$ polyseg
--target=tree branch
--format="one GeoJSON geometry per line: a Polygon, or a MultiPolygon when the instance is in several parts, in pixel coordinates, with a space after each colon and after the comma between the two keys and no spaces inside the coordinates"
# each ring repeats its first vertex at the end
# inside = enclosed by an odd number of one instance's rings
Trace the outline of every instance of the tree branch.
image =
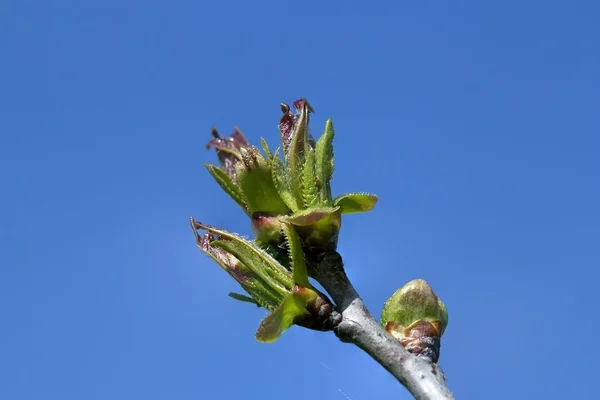
{"type": "Polygon", "coordinates": [[[424,359],[411,354],[382,328],[370,313],[352,285],[344,271],[342,259],[338,252],[325,254],[319,262],[312,263],[312,273],[318,281],[330,295],[342,314],[342,321],[334,328],[335,333],[342,342],[351,343],[356,345],[372,357],[405,386],[414,397],[419,400],[455,399],[453,395],[446,384],[445,377],[440,367],[424,359]]]}

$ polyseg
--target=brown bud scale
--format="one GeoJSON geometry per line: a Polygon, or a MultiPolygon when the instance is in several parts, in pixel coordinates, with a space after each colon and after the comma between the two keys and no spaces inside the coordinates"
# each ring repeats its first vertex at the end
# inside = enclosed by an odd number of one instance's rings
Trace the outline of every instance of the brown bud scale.
{"type": "MultiPolygon", "coordinates": [[[[294,322],[297,325],[310,329],[320,331],[330,331],[341,322],[341,314],[336,311],[333,305],[326,295],[318,291],[319,296],[315,299],[307,304],[306,308],[310,315],[305,315],[297,318],[294,322]]],[[[295,293],[306,289],[300,286],[295,286],[293,289],[295,293]]]]}
{"type": "Polygon", "coordinates": [[[393,321],[387,323],[385,330],[393,337],[404,347],[411,353],[417,356],[428,358],[434,363],[438,361],[440,353],[440,336],[441,324],[439,321],[431,322],[423,320],[419,320],[407,327],[393,321]]]}

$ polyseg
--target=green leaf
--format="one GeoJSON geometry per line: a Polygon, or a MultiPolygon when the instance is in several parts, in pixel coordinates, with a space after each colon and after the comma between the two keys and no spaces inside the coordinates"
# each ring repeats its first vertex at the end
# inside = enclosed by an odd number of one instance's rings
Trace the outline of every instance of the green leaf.
{"type": "Polygon", "coordinates": [[[302,173],[308,148],[307,141],[308,124],[310,108],[308,102],[304,101],[292,138],[289,151],[286,160],[287,174],[290,184],[292,193],[301,209],[303,207],[302,184],[302,173]]]}
{"type": "Polygon", "coordinates": [[[250,216],[250,213],[243,194],[241,190],[233,181],[227,174],[227,173],[220,168],[214,165],[208,164],[204,164],[207,169],[222,189],[250,216]]]}
{"type": "Polygon", "coordinates": [[[309,314],[303,301],[293,294],[289,294],[277,308],[262,321],[257,330],[256,339],[261,342],[268,343],[275,342],[281,335],[285,331],[294,324],[294,320],[298,317],[309,314]]]}
{"type": "Polygon", "coordinates": [[[261,144],[264,152],[267,157],[267,160],[270,160],[272,157],[273,156],[266,141],[262,136],[261,138],[261,144]]]}
{"type": "Polygon", "coordinates": [[[235,165],[237,180],[247,202],[251,214],[255,212],[272,212],[280,214],[286,214],[290,210],[280,196],[274,184],[272,177],[271,169],[264,157],[257,148],[246,149],[243,148],[239,150],[244,160],[235,165]]]}
{"type": "Polygon", "coordinates": [[[346,214],[362,212],[367,212],[371,210],[376,204],[378,199],[376,195],[364,193],[353,193],[349,194],[345,194],[336,198],[334,201],[334,205],[340,207],[340,211],[342,214],[346,214]]]}
{"type": "Polygon", "coordinates": [[[312,225],[335,213],[340,208],[336,207],[315,207],[299,211],[289,216],[282,217],[282,220],[297,226],[307,226],[312,225]]]}
{"type": "Polygon", "coordinates": [[[237,235],[226,230],[210,226],[194,221],[193,225],[195,229],[203,229],[217,236],[217,240],[211,240],[210,245],[223,249],[229,254],[239,260],[257,276],[268,283],[279,289],[283,295],[287,294],[293,287],[293,282],[291,273],[280,264],[269,254],[254,242],[245,239],[237,235]],[[274,277],[278,282],[273,282],[274,277]]]}
{"type": "Polygon", "coordinates": [[[334,136],[334,131],[331,119],[327,119],[326,124],[325,131],[316,144],[316,174],[321,196],[321,203],[328,206],[332,205],[331,191],[329,181],[331,180],[334,170],[333,140],[334,136]]]}
{"type": "Polygon", "coordinates": [[[295,212],[300,209],[297,199],[294,197],[281,160],[279,156],[279,152],[280,148],[275,149],[275,153],[270,160],[272,173],[272,179],[275,187],[280,197],[291,211],[295,212]]]}
{"type": "MultiPolygon", "coordinates": [[[[260,305],[269,310],[274,309],[281,300],[289,291],[287,283],[291,282],[291,276],[286,279],[282,279],[267,268],[262,263],[257,262],[256,258],[251,256],[240,262],[245,271],[249,271],[251,275],[251,279],[244,282],[239,282],[244,290],[252,296],[260,305]]],[[[226,252],[236,258],[241,257],[245,254],[247,255],[238,243],[232,241],[220,240],[214,240],[210,244],[220,250],[226,252]]]]}
{"type": "Polygon", "coordinates": [[[305,287],[311,287],[308,279],[308,275],[306,263],[301,241],[293,226],[289,224],[283,224],[283,231],[285,236],[286,236],[291,262],[293,274],[293,279],[295,284],[305,287]]]}
{"type": "Polygon", "coordinates": [[[238,301],[245,302],[254,304],[258,307],[260,307],[260,305],[256,300],[251,297],[245,296],[245,295],[232,292],[230,292],[228,296],[238,301]]]}
{"type": "Polygon", "coordinates": [[[266,285],[274,290],[282,296],[284,296],[290,291],[293,286],[292,278],[287,270],[286,270],[266,252],[255,245],[250,247],[250,241],[244,241],[222,240],[214,240],[212,244],[228,252],[240,260],[256,275],[266,282],[266,285]]]}
{"type": "Polygon", "coordinates": [[[320,202],[319,191],[317,184],[317,180],[315,164],[316,149],[310,149],[307,154],[303,172],[302,182],[303,186],[303,199],[304,203],[307,208],[318,206],[320,202]]]}
{"type": "MultiPolygon", "coordinates": [[[[215,240],[215,236],[220,237],[225,242],[230,236],[235,238],[236,236],[226,231],[208,226],[195,221],[191,216],[190,221],[193,228],[196,239],[197,246],[210,257],[219,265],[249,294],[262,306],[270,310],[274,309],[281,301],[288,291],[282,293],[270,285],[250,268],[241,260],[218,245],[219,241],[215,240]],[[199,235],[198,229],[208,230],[212,235],[199,235]],[[223,232],[226,236],[221,235],[223,232]]],[[[290,271],[284,270],[284,273],[288,276],[289,286],[293,285],[290,271]]]]}

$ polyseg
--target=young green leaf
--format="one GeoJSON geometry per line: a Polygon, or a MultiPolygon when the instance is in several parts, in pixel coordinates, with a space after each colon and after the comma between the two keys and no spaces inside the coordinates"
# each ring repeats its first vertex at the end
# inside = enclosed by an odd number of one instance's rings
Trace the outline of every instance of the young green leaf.
{"type": "Polygon", "coordinates": [[[229,297],[239,301],[244,302],[255,304],[258,308],[260,305],[254,298],[237,293],[233,292],[229,292],[229,297]]]}
{"type": "Polygon", "coordinates": [[[222,189],[243,209],[246,214],[250,215],[249,209],[243,194],[240,189],[227,174],[227,173],[220,168],[214,165],[208,164],[204,164],[207,169],[222,189]]]}
{"type": "Polygon", "coordinates": [[[319,193],[319,189],[317,184],[317,180],[315,164],[316,149],[310,149],[307,154],[302,176],[303,192],[303,197],[304,203],[307,208],[318,206],[320,198],[319,193]]]}
{"type": "Polygon", "coordinates": [[[298,204],[303,208],[302,183],[302,173],[308,149],[307,141],[309,114],[312,110],[307,102],[304,100],[299,103],[300,109],[300,114],[296,122],[295,129],[292,136],[289,151],[286,158],[287,175],[291,186],[291,190],[298,204]]]}
{"type": "Polygon", "coordinates": [[[238,183],[245,196],[249,209],[250,213],[259,212],[274,212],[280,214],[284,214],[289,212],[289,208],[281,198],[276,188],[272,179],[271,169],[264,157],[257,148],[246,149],[243,148],[239,150],[244,160],[236,164],[235,168],[238,183]]]}
{"type": "Polygon", "coordinates": [[[274,290],[282,296],[288,292],[293,285],[292,278],[285,269],[281,266],[265,252],[261,249],[257,253],[258,246],[249,246],[250,242],[246,241],[220,240],[212,241],[212,245],[220,248],[233,255],[240,260],[244,260],[244,264],[257,276],[266,282],[267,286],[274,290]]]}
{"type": "Polygon", "coordinates": [[[300,209],[300,207],[291,189],[290,184],[286,175],[285,170],[279,155],[279,149],[278,147],[270,161],[270,163],[272,174],[272,179],[275,187],[280,197],[285,203],[290,210],[294,212],[300,209]]]}
{"type": "Polygon", "coordinates": [[[294,324],[294,320],[299,317],[309,314],[304,303],[303,305],[302,299],[298,299],[294,294],[289,294],[277,308],[262,321],[257,330],[256,337],[257,341],[268,343],[275,342],[281,335],[285,331],[294,324]]]}
{"type": "Polygon", "coordinates": [[[311,286],[308,279],[308,275],[306,263],[301,241],[291,224],[283,224],[283,231],[287,241],[291,262],[293,274],[294,284],[309,288],[311,286]]]}
{"type": "Polygon", "coordinates": [[[266,156],[267,160],[269,160],[272,158],[272,154],[266,141],[262,136],[261,139],[261,145],[266,156]]]}
{"type": "Polygon", "coordinates": [[[278,289],[278,291],[284,295],[291,290],[293,284],[292,275],[269,254],[258,245],[252,241],[247,240],[237,235],[226,230],[206,225],[192,220],[192,225],[195,229],[202,229],[207,231],[216,236],[218,239],[210,241],[210,245],[225,250],[229,255],[234,257],[238,260],[243,260],[245,266],[251,270],[254,274],[264,280],[271,286],[278,289]]]}
{"type": "Polygon", "coordinates": [[[321,204],[329,206],[332,205],[331,192],[329,181],[331,180],[334,170],[333,140],[334,136],[334,131],[331,119],[327,119],[326,124],[325,131],[316,143],[316,173],[320,188],[321,200],[321,204]]]}
{"type": "Polygon", "coordinates": [[[341,214],[346,214],[362,212],[367,212],[371,210],[376,204],[378,199],[376,195],[363,193],[352,193],[350,194],[345,194],[336,198],[334,201],[334,206],[339,206],[341,214]]]}
{"type": "Polygon", "coordinates": [[[299,211],[289,216],[283,217],[282,218],[284,221],[292,224],[298,226],[306,226],[314,224],[335,213],[340,208],[336,207],[315,207],[299,211]]]}
{"type": "MultiPolygon", "coordinates": [[[[256,302],[267,309],[272,310],[280,303],[285,293],[281,293],[266,282],[244,263],[234,255],[222,248],[218,246],[218,242],[217,237],[223,240],[228,240],[219,234],[225,231],[207,226],[195,221],[191,216],[190,220],[196,239],[197,246],[220,266],[235,280],[240,284],[242,288],[256,300],[256,302]],[[209,231],[203,235],[199,235],[197,228],[209,231]]],[[[284,273],[290,276],[288,286],[292,286],[291,273],[285,269],[284,273]]]]}

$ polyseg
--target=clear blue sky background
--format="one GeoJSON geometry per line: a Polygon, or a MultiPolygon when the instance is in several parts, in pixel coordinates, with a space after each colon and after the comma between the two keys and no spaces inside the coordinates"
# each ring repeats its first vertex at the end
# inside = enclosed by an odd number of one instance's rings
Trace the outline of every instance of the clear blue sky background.
{"type": "Polygon", "coordinates": [[[316,109],[312,129],[317,136],[329,116],[336,126],[337,167],[333,182],[335,195],[351,191],[377,192],[381,199],[373,213],[345,217],[340,244],[351,278],[377,318],[384,300],[406,281],[419,277],[427,279],[449,307],[450,324],[442,344],[441,364],[458,399],[590,399],[596,397],[599,318],[596,290],[600,263],[600,120],[600,5],[595,1],[312,2],[172,1],[2,1],[0,8],[0,395],[5,400],[184,399],[347,399],[357,400],[409,398],[408,393],[364,353],[329,334],[292,328],[274,345],[257,344],[253,334],[265,311],[227,298],[235,283],[195,247],[187,215],[239,232],[251,233],[243,213],[214,184],[201,163],[217,161],[214,154],[204,149],[213,124],[228,134],[236,124],[256,143],[262,135],[274,145],[278,139],[279,102],[307,97],[316,109]]]}

